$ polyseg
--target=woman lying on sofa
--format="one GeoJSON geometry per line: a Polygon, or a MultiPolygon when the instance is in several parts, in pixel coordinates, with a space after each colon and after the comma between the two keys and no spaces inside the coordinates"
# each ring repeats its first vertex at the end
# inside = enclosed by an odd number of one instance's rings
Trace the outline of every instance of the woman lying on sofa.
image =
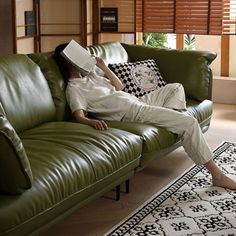
{"type": "Polygon", "coordinates": [[[99,130],[106,130],[108,127],[104,120],[110,120],[149,123],[153,123],[160,127],[166,128],[169,131],[181,136],[183,141],[183,146],[186,152],[193,161],[198,165],[203,165],[208,169],[212,176],[212,181],[213,185],[230,189],[236,190],[236,181],[226,176],[213,161],[213,154],[205,140],[197,120],[185,113],[186,107],[185,94],[182,85],[178,83],[169,84],[142,97],[138,98],[130,94],[123,91],[124,86],[117,77],[108,67],[101,58],[96,58],[98,67],[103,71],[106,77],[97,76],[94,72],[90,72],[87,76],[82,76],[79,70],[66,60],[61,54],[66,45],[57,46],[55,53],[55,58],[60,68],[67,83],[66,94],[67,100],[76,121],[83,124],[89,125],[99,130]],[[91,119],[86,116],[89,111],[97,119],[91,119]]]}

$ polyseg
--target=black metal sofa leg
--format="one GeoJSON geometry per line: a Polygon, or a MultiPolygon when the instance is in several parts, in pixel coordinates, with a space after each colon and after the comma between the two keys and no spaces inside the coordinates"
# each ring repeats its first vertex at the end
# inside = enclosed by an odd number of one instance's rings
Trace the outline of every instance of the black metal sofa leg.
{"type": "Polygon", "coordinates": [[[116,187],[116,201],[120,200],[120,185],[119,185],[117,186],[116,187]]]}
{"type": "Polygon", "coordinates": [[[129,179],[125,181],[125,192],[128,193],[129,193],[129,183],[130,183],[129,179]]]}
{"type": "MultiPolygon", "coordinates": [[[[121,185],[117,185],[119,186],[116,186],[116,201],[120,200],[121,185]]],[[[129,179],[125,181],[125,193],[129,193],[129,182],[130,184],[129,180],[129,179]]]]}

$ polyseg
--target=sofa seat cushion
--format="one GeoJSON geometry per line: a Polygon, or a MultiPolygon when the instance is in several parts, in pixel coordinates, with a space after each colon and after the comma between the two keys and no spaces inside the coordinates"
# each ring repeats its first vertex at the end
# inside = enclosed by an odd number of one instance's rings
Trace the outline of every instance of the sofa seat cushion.
{"type": "MultiPolygon", "coordinates": [[[[55,170],[58,166],[58,174],[61,174],[60,178],[68,178],[68,176],[80,175],[85,170],[87,170],[89,176],[80,176],[83,181],[97,181],[118,170],[141,155],[141,141],[139,137],[120,130],[110,129],[107,131],[99,131],[88,126],[70,122],[51,122],[25,132],[21,135],[20,135],[31,164],[33,173],[36,171],[38,172],[45,171],[46,166],[48,166],[49,175],[51,174],[50,170],[55,170]]],[[[80,187],[82,189],[84,185],[90,184],[90,182],[84,182],[80,187]]],[[[72,189],[72,193],[77,189],[72,189]]]]}
{"type": "MultiPolygon", "coordinates": [[[[163,128],[161,128],[152,124],[148,124],[129,122],[122,122],[110,121],[107,122],[110,127],[117,128],[133,133],[142,137],[143,141],[143,150],[140,165],[142,168],[151,161],[149,159],[155,159],[157,155],[161,157],[173,150],[180,145],[180,138],[176,135],[170,132],[163,128]]],[[[196,118],[199,122],[201,126],[205,129],[205,124],[208,128],[212,112],[212,102],[208,100],[204,100],[203,102],[199,102],[194,100],[187,100],[187,113],[196,118]]]]}
{"type": "Polygon", "coordinates": [[[141,136],[144,143],[143,144],[143,149],[142,154],[143,154],[155,151],[160,150],[171,145],[175,143],[176,139],[177,136],[167,131],[166,129],[155,126],[153,124],[149,124],[134,122],[125,122],[111,121],[107,121],[107,123],[109,127],[118,128],[132,133],[141,136]]]}
{"type": "Polygon", "coordinates": [[[199,102],[195,100],[188,99],[187,102],[187,110],[188,114],[189,114],[197,119],[200,124],[204,123],[210,119],[213,111],[213,102],[209,100],[205,100],[201,102],[199,102]]]}
{"type": "Polygon", "coordinates": [[[106,131],[99,131],[87,126],[75,123],[63,122],[51,122],[32,129],[21,134],[21,138],[30,161],[32,172],[34,177],[32,188],[26,191],[18,197],[0,195],[0,212],[1,232],[11,229],[16,230],[17,226],[24,224],[31,220],[37,223],[46,219],[48,215],[53,214],[58,215],[57,209],[62,215],[64,210],[74,207],[71,198],[78,204],[80,200],[84,201],[94,195],[102,189],[108,188],[109,184],[116,182],[129,172],[132,172],[138,166],[142,148],[142,142],[139,136],[117,129],[110,129],[106,131]]]}
{"type": "Polygon", "coordinates": [[[161,128],[152,124],[147,124],[135,122],[123,122],[111,121],[107,121],[108,125],[108,126],[121,129],[129,132],[133,133],[142,137],[143,143],[143,149],[139,167],[138,166],[137,170],[143,169],[146,165],[148,165],[152,159],[156,159],[157,155],[160,157],[166,154],[171,150],[173,150],[171,148],[175,146],[177,141],[178,141],[178,136],[170,132],[163,128],[161,128]]]}

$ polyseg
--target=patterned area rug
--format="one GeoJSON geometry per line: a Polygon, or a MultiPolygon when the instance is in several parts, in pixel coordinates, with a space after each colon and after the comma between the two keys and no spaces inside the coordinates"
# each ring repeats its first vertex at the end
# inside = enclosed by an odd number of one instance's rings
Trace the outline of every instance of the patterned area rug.
{"type": "MultiPolygon", "coordinates": [[[[193,166],[175,181],[147,202],[130,216],[105,235],[114,236],[149,236],[153,235],[172,236],[195,236],[199,235],[216,236],[236,236],[236,191],[231,191],[227,189],[212,186],[211,182],[211,178],[208,171],[204,168],[193,166]]],[[[215,161],[226,174],[236,179],[236,143],[225,142],[214,151],[214,157],[215,161]]]]}

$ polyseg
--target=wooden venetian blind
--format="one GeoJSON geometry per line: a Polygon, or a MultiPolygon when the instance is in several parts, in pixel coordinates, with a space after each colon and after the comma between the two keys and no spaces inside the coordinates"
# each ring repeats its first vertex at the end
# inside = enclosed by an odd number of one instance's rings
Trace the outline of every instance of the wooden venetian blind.
{"type": "Polygon", "coordinates": [[[136,0],[135,4],[136,8],[135,10],[136,16],[136,31],[139,32],[143,32],[143,1],[141,0],[136,0]]]}
{"type": "Polygon", "coordinates": [[[221,0],[176,0],[175,28],[175,33],[199,34],[205,35],[208,34],[221,34],[221,29],[222,15],[221,11],[222,7],[221,0]]]}
{"type": "MultiPolygon", "coordinates": [[[[141,0],[136,0],[136,22],[137,26],[136,27],[138,30],[143,29],[142,32],[174,33],[178,33],[181,34],[185,33],[190,34],[222,34],[222,0],[141,0]],[[141,16],[142,22],[140,19],[141,16]]],[[[224,1],[231,1],[229,0],[223,0],[224,1]]]]}
{"type": "Polygon", "coordinates": [[[155,32],[166,33],[170,33],[174,31],[175,19],[174,17],[175,13],[175,7],[174,0],[143,0],[143,6],[142,10],[143,10],[142,14],[143,22],[143,31],[146,32],[155,32]]]}
{"type": "Polygon", "coordinates": [[[211,0],[209,3],[209,25],[208,30],[209,28],[209,34],[214,35],[220,35],[222,32],[222,18],[223,16],[222,11],[223,7],[222,0],[211,0]]]}
{"type": "Polygon", "coordinates": [[[223,0],[223,28],[222,33],[225,34],[236,34],[236,0],[223,0]]]}

